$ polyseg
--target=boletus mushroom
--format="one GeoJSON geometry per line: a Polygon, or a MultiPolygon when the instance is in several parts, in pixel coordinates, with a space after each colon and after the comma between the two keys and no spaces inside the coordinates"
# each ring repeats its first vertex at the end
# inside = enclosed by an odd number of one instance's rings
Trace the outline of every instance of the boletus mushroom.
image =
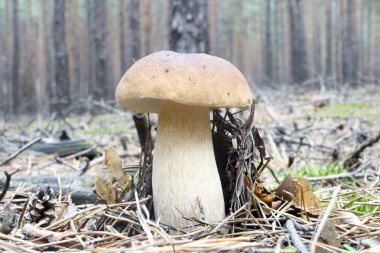
{"type": "Polygon", "coordinates": [[[230,63],[223,59],[205,54],[183,54],[170,51],[160,51],[147,56],[135,62],[126,72],[117,86],[116,93],[117,102],[124,107],[137,112],[150,112],[159,113],[153,163],[152,182],[155,217],[165,224],[180,228],[190,224],[182,217],[193,217],[210,221],[220,221],[225,215],[223,193],[214,155],[210,124],[209,111],[216,108],[236,107],[241,108],[250,106],[252,102],[252,95],[247,81],[238,69],[230,63]]]}

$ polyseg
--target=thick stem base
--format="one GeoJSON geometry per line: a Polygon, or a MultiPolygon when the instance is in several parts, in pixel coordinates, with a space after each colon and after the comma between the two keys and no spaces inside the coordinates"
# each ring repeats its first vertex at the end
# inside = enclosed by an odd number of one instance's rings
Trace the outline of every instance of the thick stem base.
{"type": "Polygon", "coordinates": [[[179,228],[180,227],[189,226],[189,222],[182,217],[193,217],[210,221],[219,221],[225,217],[223,193],[214,155],[209,119],[209,113],[208,108],[184,105],[172,102],[162,102],[157,129],[157,134],[153,164],[153,173],[152,177],[154,206],[156,219],[160,219],[160,222],[179,228]]]}

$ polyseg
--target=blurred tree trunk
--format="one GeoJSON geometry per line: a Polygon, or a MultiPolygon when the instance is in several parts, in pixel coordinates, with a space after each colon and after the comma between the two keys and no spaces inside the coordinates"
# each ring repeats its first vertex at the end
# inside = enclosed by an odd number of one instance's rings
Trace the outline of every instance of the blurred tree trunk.
{"type": "Polygon", "coordinates": [[[20,104],[20,85],[19,80],[20,82],[19,76],[20,50],[19,27],[18,4],[19,0],[16,0],[12,1],[12,15],[13,37],[13,41],[12,72],[12,113],[17,115],[19,114],[20,104]]]}
{"type": "Polygon", "coordinates": [[[131,41],[131,54],[132,58],[136,61],[140,58],[140,40],[141,42],[140,35],[140,0],[129,0],[129,25],[131,41]]]}
{"type": "Polygon", "coordinates": [[[88,90],[88,92],[94,99],[95,95],[96,86],[95,69],[95,56],[96,54],[94,42],[95,37],[94,32],[95,34],[95,5],[93,0],[87,0],[86,5],[86,30],[87,28],[86,37],[86,67],[86,79],[88,90]]]}
{"type": "Polygon", "coordinates": [[[274,60],[274,70],[272,74],[274,79],[277,84],[282,83],[286,81],[285,66],[285,53],[284,42],[285,38],[284,25],[284,19],[283,4],[282,0],[275,0],[274,9],[274,49],[273,49],[275,53],[272,55],[274,60]]]}
{"type": "Polygon", "coordinates": [[[232,60],[234,64],[238,67],[241,72],[244,73],[244,48],[245,42],[247,39],[245,35],[246,28],[246,23],[244,22],[244,18],[243,14],[244,10],[244,1],[238,1],[236,4],[234,17],[236,17],[236,21],[237,27],[235,27],[234,32],[234,36],[236,39],[234,45],[234,52],[235,52],[233,60],[232,60]]]}
{"type": "MultiPolygon", "coordinates": [[[[8,115],[12,113],[13,108],[12,107],[12,73],[13,61],[5,59],[12,59],[13,55],[11,50],[13,46],[12,43],[13,36],[3,36],[3,49],[2,53],[4,54],[3,65],[3,78],[5,79],[1,79],[3,84],[0,83],[0,85],[2,88],[4,96],[2,100],[4,104],[4,113],[8,115]]],[[[12,34],[12,12],[13,4],[9,1],[4,1],[4,25],[2,28],[5,34],[12,34]]]]}
{"type": "Polygon", "coordinates": [[[305,31],[304,22],[303,12],[301,6],[301,0],[289,0],[289,7],[288,5],[289,12],[290,44],[290,61],[291,77],[291,81],[295,83],[301,83],[305,81],[309,78],[309,70],[307,60],[307,50],[306,46],[307,44],[305,31]]]}
{"type": "Polygon", "coordinates": [[[152,27],[151,18],[151,7],[152,1],[150,0],[140,0],[142,4],[143,13],[142,26],[142,36],[141,36],[143,40],[142,43],[143,48],[142,49],[142,53],[144,56],[148,55],[151,51],[151,31],[152,27]]]}
{"type": "Polygon", "coordinates": [[[55,98],[55,94],[54,73],[54,69],[53,48],[53,44],[51,40],[53,31],[53,28],[51,24],[52,18],[50,14],[52,5],[51,6],[52,1],[47,1],[41,0],[40,3],[42,6],[42,11],[47,14],[43,19],[43,37],[45,48],[44,52],[45,58],[45,67],[46,75],[44,85],[46,91],[44,92],[45,98],[42,100],[48,105],[49,109],[53,109],[50,104],[55,98]]]}
{"type": "Polygon", "coordinates": [[[332,77],[334,72],[333,69],[333,60],[334,56],[333,51],[333,38],[332,17],[332,5],[331,0],[327,0],[326,5],[326,34],[326,41],[325,43],[326,47],[325,52],[326,50],[325,59],[325,76],[328,78],[332,77]]]}
{"type": "MultiPolygon", "coordinates": [[[[37,18],[37,39],[36,68],[37,66],[36,75],[36,100],[37,112],[41,115],[43,114],[43,110],[46,102],[42,100],[47,97],[46,92],[46,79],[47,75],[46,70],[46,55],[45,53],[47,50],[44,39],[44,24],[46,17],[40,14],[37,18]]],[[[39,11],[42,12],[44,3],[42,1],[44,0],[39,0],[36,4],[39,11]]]]}
{"type": "Polygon", "coordinates": [[[343,45],[342,59],[343,63],[343,79],[344,83],[347,83],[355,85],[357,84],[358,74],[357,69],[358,71],[358,56],[359,58],[356,37],[356,32],[354,20],[355,19],[354,14],[355,4],[354,0],[346,0],[345,3],[345,25],[343,45]]]}
{"type": "Polygon", "coordinates": [[[216,43],[215,41],[216,55],[217,55],[221,57],[225,57],[225,49],[224,51],[225,43],[225,35],[223,27],[224,27],[224,21],[222,13],[223,6],[221,1],[217,1],[216,11],[215,15],[216,23],[216,43]]]}
{"type": "Polygon", "coordinates": [[[5,40],[3,34],[5,34],[6,21],[4,20],[5,7],[4,10],[0,12],[0,97],[2,98],[0,101],[0,119],[2,119],[3,121],[6,111],[6,88],[7,84],[5,80],[5,63],[5,57],[4,48],[5,40]]]}
{"type": "Polygon", "coordinates": [[[372,10],[375,5],[374,3],[370,1],[368,2],[367,3],[367,20],[366,20],[368,28],[368,48],[367,52],[368,58],[367,65],[368,63],[368,75],[372,77],[374,76],[373,70],[374,62],[374,58],[375,58],[373,54],[374,50],[373,49],[376,42],[374,44],[373,28],[374,27],[373,23],[375,23],[375,19],[373,17],[377,15],[373,15],[374,11],[372,10]]]}
{"type": "Polygon", "coordinates": [[[217,39],[217,24],[218,18],[217,20],[218,12],[218,1],[216,0],[210,0],[209,3],[209,45],[210,49],[209,51],[213,54],[214,54],[218,55],[217,51],[217,47],[216,45],[218,44],[217,39]]]}
{"type": "MultiPolygon", "coordinates": [[[[373,53],[376,57],[374,57],[374,67],[373,65],[374,70],[374,74],[378,84],[380,84],[380,46],[378,43],[380,31],[380,27],[379,25],[374,25],[374,35],[375,39],[373,53]]],[[[374,9],[374,13],[380,13],[380,4],[379,2],[375,2],[378,4],[375,4],[374,9]]],[[[374,15],[375,17],[375,24],[377,20],[377,24],[380,22],[380,18],[379,15],[374,15]]]]}
{"type": "Polygon", "coordinates": [[[273,79],[272,66],[273,61],[273,57],[272,52],[273,52],[272,41],[272,31],[271,26],[272,28],[271,19],[271,5],[272,1],[270,0],[266,0],[265,3],[265,17],[264,30],[265,28],[264,35],[264,42],[262,48],[263,52],[264,64],[264,83],[271,83],[273,79]]]}
{"type": "Polygon", "coordinates": [[[19,112],[22,114],[29,114],[35,111],[35,107],[36,102],[35,91],[35,59],[36,43],[35,34],[32,16],[31,11],[31,0],[27,0],[23,2],[24,4],[24,14],[21,23],[20,27],[21,41],[27,41],[27,43],[21,47],[20,58],[23,59],[20,63],[19,73],[20,77],[20,93],[19,95],[23,98],[20,101],[19,108],[20,106],[19,112]]]}
{"type": "Polygon", "coordinates": [[[340,7],[341,1],[339,0],[333,0],[332,7],[333,5],[332,12],[334,16],[335,17],[333,22],[334,26],[334,39],[336,43],[335,42],[334,49],[334,62],[335,68],[336,82],[337,84],[342,82],[342,42],[341,44],[342,38],[342,20],[341,22],[342,17],[340,7]]]}
{"type": "Polygon", "coordinates": [[[312,46],[313,63],[314,67],[314,71],[313,75],[315,76],[322,75],[321,56],[322,51],[321,48],[321,37],[322,37],[320,24],[322,15],[321,8],[319,0],[314,0],[313,3],[313,9],[314,11],[313,16],[312,29],[313,33],[312,46]]]}
{"type": "Polygon", "coordinates": [[[80,97],[81,93],[80,72],[80,53],[79,48],[80,44],[79,40],[80,36],[78,32],[80,28],[80,24],[78,16],[78,1],[67,1],[67,9],[66,13],[67,25],[66,33],[67,37],[68,59],[69,71],[69,82],[71,85],[70,89],[71,91],[71,97],[76,100],[80,97]]]}
{"type": "Polygon", "coordinates": [[[95,0],[94,5],[95,3],[95,30],[94,34],[95,50],[96,54],[95,65],[96,78],[94,94],[94,99],[99,100],[103,98],[108,98],[109,94],[109,86],[114,85],[110,81],[108,68],[110,63],[108,60],[109,51],[108,50],[106,28],[106,2],[102,0],[95,0]]]}
{"type": "Polygon", "coordinates": [[[358,23],[358,36],[357,40],[358,42],[358,46],[359,64],[358,62],[359,67],[359,71],[358,82],[360,79],[360,83],[364,82],[368,83],[371,78],[372,80],[372,75],[370,71],[369,72],[370,67],[371,55],[369,54],[371,45],[371,22],[368,20],[371,20],[371,7],[372,1],[360,1],[360,23],[358,23]]]}
{"type": "Polygon", "coordinates": [[[127,68],[127,52],[126,54],[127,47],[126,43],[128,38],[126,34],[127,29],[126,28],[125,23],[125,19],[126,15],[125,14],[126,10],[125,1],[123,0],[119,0],[118,5],[119,3],[118,9],[119,7],[119,35],[120,59],[120,71],[121,75],[123,75],[127,68]]]}
{"type": "Polygon", "coordinates": [[[52,109],[55,110],[62,111],[70,102],[70,90],[68,64],[68,58],[66,45],[65,34],[65,0],[54,0],[54,23],[53,30],[54,50],[55,82],[56,92],[53,98],[56,100],[54,105],[52,109]]]}
{"type": "Polygon", "coordinates": [[[234,51],[234,44],[235,42],[233,34],[234,24],[234,18],[232,13],[233,7],[232,0],[226,0],[227,8],[224,21],[226,23],[222,25],[226,27],[223,29],[223,33],[227,34],[226,35],[226,43],[224,44],[225,48],[225,53],[224,57],[231,61],[234,57],[235,52],[234,51]]]}
{"type": "Polygon", "coordinates": [[[170,12],[171,17],[169,42],[169,46],[171,50],[184,53],[190,53],[209,52],[208,27],[208,4],[207,0],[170,0],[170,12]]]}

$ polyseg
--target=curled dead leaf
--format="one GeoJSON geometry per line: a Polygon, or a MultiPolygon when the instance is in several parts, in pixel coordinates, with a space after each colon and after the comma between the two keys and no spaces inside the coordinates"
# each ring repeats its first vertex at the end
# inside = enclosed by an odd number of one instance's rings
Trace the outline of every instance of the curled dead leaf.
{"type": "Polygon", "coordinates": [[[257,183],[255,187],[255,191],[254,191],[256,196],[262,201],[270,206],[274,198],[274,194],[269,192],[269,191],[265,189],[263,184],[261,183],[257,183]]]}
{"type": "Polygon", "coordinates": [[[115,203],[116,199],[115,195],[112,190],[112,184],[109,183],[111,182],[105,182],[102,178],[98,176],[97,176],[92,177],[92,178],[94,182],[94,188],[95,192],[99,198],[108,204],[110,204],[115,203]]]}
{"type": "Polygon", "coordinates": [[[104,163],[106,167],[106,169],[108,173],[108,182],[112,182],[116,181],[117,185],[116,189],[117,188],[119,188],[120,193],[122,193],[130,190],[132,184],[128,176],[124,171],[122,168],[122,162],[119,156],[114,148],[110,147],[106,147],[104,150],[104,163]]]}
{"type": "Polygon", "coordinates": [[[321,206],[320,202],[318,198],[314,193],[311,188],[308,180],[302,177],[295,177],[296,183],[296,189],[295,196],[297,200],[297,203],[301,208],[314,215],[319,215],[321,207],[321,206]]]}
{"type": "Polygon", "coordinates": [[[247,176],[244,176],[244,181],[246,186],[262,201],[270,206],[274,198],[274,194],[269,192],[264,186],[262,183],[256,183],[255,187],[254,185],[251,178],[247,176]],[[253,189],[254,187],[254,191],[253,189]]]}
{"type": "Polygon", "coordinates": [[[293,177],[292,175],[288,175],[283,181],[278,188],[273,191],[276,197],[280,199],[285,200],[289,202],[294,201],[296,207],[306,211],[306,212],[314,215],[318,215],[320,211],[321,206],[319,200],[312,190],[308,180],[302,177],[293,177]]]}

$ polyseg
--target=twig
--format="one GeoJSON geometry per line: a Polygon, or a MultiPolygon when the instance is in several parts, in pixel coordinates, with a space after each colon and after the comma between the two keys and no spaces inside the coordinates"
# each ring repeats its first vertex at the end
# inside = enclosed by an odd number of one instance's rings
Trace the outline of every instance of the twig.
{"type": "Polygon", "coordinates": [[[17,169],[17,170],[13,172],[10,175],[6,170],[4,173],[6,177],[6,181],[4,185],[3,189],[0,195],[0,202],[4,198],[9,188],[11,180],[11,177],[19,171],[19,169],[17,169]]]}
{"type": "Polygon", "coordinates": [[[336,199],[339,192],[341,188],[340,184],[339,186],[337,186],[333,193],[329,204],[323,216],[316,232],[314,235],[311,245],[310,250],[311,253],[315,253],[317,249],[317,243],[323,229],[327,221],[333,207],[336,202],[336,199]]]}
{"type": "Polygon", "coordinates": [[[310,232],[315,231],[315,226],[308,225],[304,225],[299,223],[295,221],[292,221],[296,229],[300,231],[306,232],[310,232]]]}
{"type": "Polygon", "coordinates": [[[30,224],[25,224],[25,225],[22,230],[22,233],[28,237],[31,238],[45,238],[50,242],[55,242],[60,241],[67,232],[56,232],[49,230],[45,229],[41,229],[34,226],[30,224]]]}
{"type": "Polygon", "coordinates": [[[341,179],[345,178],[358,177],[364,177],[365,175],[358,173],[362,171],[372,164],[373,161],[379,157],[380,157],[380,153],[377,154],[354,171],[347,173],[343,173],[335,175],[324,176],[316,177],[309,177],[307,178],[309,182],[322,181],[329,181],[341,179]]]}
{"type": "Polygon", "coordinates": [[[78,168],[72,165],[64,159],[61,158],[57,156],[56,158],[55,156],[55,161],[56,159],[57,163],[62,164],[68,167],[73,170],[79,172],[77,171],[81,171],[80,168],[78,168]]]}
{"type": "Polygon", "coordinates": [[[299,236],[292,220],[288,219],[286,222],[286,227],[289,233],[291,240],[293,244],[297,249],[297,252],[305,253],[309,252],[308,251],[305,245],[301,240],[300,236],[299,236]]]}
{"type": "Polygon", "coordinates": [[[0,166],[2,166],[4,165],[15,158],[21,153],[33,145],[41,140],[41,138],[37,138],[33,140],[28,143],[18,150],[13,154],[8,157],[2,162],[1,161],[0,166]]]}
{"type": "Polygon", "coordinates": [[[25,202],[23,208],[19,217],[18,223],[17,225],[17,229],[20,229],[25,215],[25,213],[27,209],[29,201],[29,197],[25,202]]]}
{"type": "Polygon", "coordinates": [[[354,162],[355,159],[358,159],[359,156],[366,148],[371,146],[377,142],[380,141],[380,132],[378,132],[378,133],[376,136],[365,142],[361,145],[355,150],[346,157],[343,161],[343,167],[351,167],[351,166],[354,162]]]}
{"type": "Polygon", "coordinates": [[[132,117],[135,125],[140,143],[141,147],[144,148],[146,144],[147,140],[148,137],[151,144],[152,142],[152,137],[150,131],[150,124],[147,115],[143,113],[134,113],[132,117]]]}

